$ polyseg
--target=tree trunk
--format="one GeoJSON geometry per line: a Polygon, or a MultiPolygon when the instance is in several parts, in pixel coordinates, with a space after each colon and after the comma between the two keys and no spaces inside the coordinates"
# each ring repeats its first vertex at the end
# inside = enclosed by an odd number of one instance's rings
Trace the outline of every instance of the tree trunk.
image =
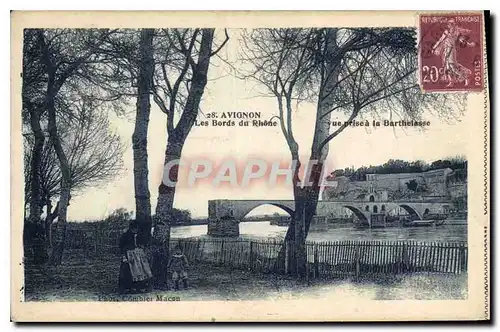
{"type": "Polygon", "coordinates": [[[147,141],[148,128],[150,112],[150,93],[152,85],[154,65],[153,54],[153,46],[152,46],[154,31],[153,29],[141,29],[140,52],[139,72],[138,83],[138,94],[136,106],[136,116],[134,133],[132,137],[133,147],[134,169],[134,183],[136,210],[136,219],[139,223],[139,227],[140,235],[149,240],[151,225],[151,210],[150,195],[148,179],[148,164],[147,141]]]}
{"type": "MultiPolygon", "coordinates": [[[[294,196],[296,213],[290,225],[285,238],[289,240],[294,239],[295,251],[293,258],[295,262],[289,261],[290,266],[294,266],[297,276],[302,277],[306,274],[307,255],[305,242],[313,219],[316,212],[321,187],[321,173],[323,169],[325,160],[328,155],[328,144],[321,144],[326,140],[329,135],[330,128],[331,112],[335,99],[335,95],[333,92],[338,81],[338,77],[340,70],[340,62],[336,56],[337,49],[336,38],[336,30],[332,29],[327,29],[326,33],[325,66],[321,81],[316,114],[316,122],[310,158],[308,167],[312,167],[311,174],[309,179],[303,179],[304,183],[313,183],[302,188],[298,187],[298,182],[294,181],[294,196]]],[[[291,148],[292,158],[299,158],[293,154],[295,153],[291,148]]]]}
{"type": "Polygon", "coordinates": [[[52,212],[53,214],[52,207],[52,203],[50,197],[47,196],[46,201],[46,207],[47,214],[45,220],[45,236],[48,247],[52,247],[52,243],[51,232],[53,218],[52,217],[52,212]]]}
{"type": "MultiPolygon", "coordinates": [[[[285,236],[285,241],[289,244],[288,261],[289,270],[301,278],[305,277],[307,260],[306,239],[313,219],[315,214],[319,198],[320,186],[314,181],[312,187],[295,187],[294,190],[295,212],[291,219],[287,232],[285,236]]],[[[280,253],[280,260],[284,259],[284,252],[283,249],[280,253]]]]}
{"type": "Polygon", "coordinates": [[[35,141],[32,149],[31,172],[31,184],[30,182],[31,197],[29,207],[30,214],[29,219],[31,222],[36,223],[40,221],[41,207],[40,169],[43,147],[45,138],[40,125],[40,116],[37,110],[32,110],[30,113],[30,124],[35,137],[35,141]]]}
{"type": "Polygon", "coordinates": [[[55,265],[59,265],[61,264],[65,241],[67,218],[67,208],[69,204],[71,185],[71,180],[70,167],[65,153],[62,146],[62,143],[58,134],[56,120],[56,112],[54,102],[54,97],[53,93],[49,92],[47,98],[48,125],[50,137],[56,154],[60,164],[61,173],[62,177],[61,182],[57,225],[55,241],[51,257],[51,264],[55,265]]]}
{"type": "Polygon", "coordinates": [[[53,248],[50,261],[52,265],[60,265],[61,263],[64,249],[66,233],[67,221],[67,208],[69,204],[70,191],[71,189],[70,182],[63,176],[61,182],[61,186],[59,206],[59,215],[57,223],[56,230],[55,240],[53,244],[53,248]]]}
{"type": "Polygon", "coordinates": [[[294,194],[294,214],[291,216],[290,223],[285,236],[285,242],[279,254],[278,261],[282,261],[287,258],[288,272],[292,272],[299,277],[303,276],[305,270],[304,257],[306,235],[304,233],[306,216],[304,212],[305,204],[305,190],[300,186],[299,171],[301,166],[298,155],[298,144],[289,144],[290,152],[291,150],[292,160],[297,161],[295,168],[292,182],[294,194]],[[285,250],[289,251],[285,255],[285,250]]]}
{"type": "MultiPolygon", "coordinates": [[[[161,183],[158,189],[159,192],[155,214],[158,219],[170,226],[172,222],[172,212],[176,188],[175,184],[178,180],[178,172],[179,168],[176,164],[168,170],[169,174],[164,174],[164,178],[167,176],[172,185],[161,183]]],[[[165,165],[175,160],[180,160],[184,143],[185,142],[175,142],[169,139],[165,154],[165,165]]],[[[167,172],[166,168],[163,172],[167,172]]]]}
{"type": "MultiPolygon", "coordinates": [[[[191,83],[191,88],[187,97],[185,106],[180,119],[176,127],[168,132],[168,139],[165,154],[164,165],[181,158],[183,146],[194,123],[198,114],[201,100],[206,86],[214,33],[214,29],[203,29],[198,59],[198,63],[194,66],[191,83]]],[[[170,231],[171,225],[174,221],[172,219],[172,212],[176,188],[176,183],[178,179],[178,164],[168,169],[169,174],[164,174],[163,178],[168,177],[170,183],[164,184],[163,179],[158,189],[159,193],[155,213],[156,220],[161,221],[166,225],[167,230],[165,247],[169,249],[170,231]]],[[[168,170],[164,169],[164,173],[168,170]]]]}
{"type": "MultiPolygon", "coordinates": [[[[47,212],[50,212],[50,214],[47,214],[46,221],[45,220],[46,226],[46,234],[48,241],[47,243],[50,248],[52,248],[53,244],[52,229],[52,225],[55,219],[58,218],[59,214],[59,200],[56,204],[55,208],[52,211],[52,205],[50,197],[49,196],[47,203],[47,212]]],[[[68,203],[68,207],[70,205],[69,201],[68,203]]],[[[71,199],[71,195],[69,199],[70,201],[71,199]]]]}
{"type": "Polygon", "coordinates": [[[46,98],[45,101],[48,117],[48,131],[57,157],[59,161],[61,173],[60,199],[59,201],[58,218],[55,241],[50,259],[51,265],[59,265],[61,264],[65,241],[67,218],[67,208],[69,204],[71,185],[71,173],[69,163],[66,155],[63,149],[61,140],[58,133],[56,117],[55,99],[56,93],[54,68],[47,65],[48,77],[46,98]]]}
{"type": "Polygon", "coordinates": [[[305,232],[306,212],[306,200],[302,194],[298,200],[296,200],[295,204],[296,208],[294,216],[295,221],[294,224],[294,260],[296,261],[291,264],[295,270],[296,276],[300,278],[304,278],[306,273],[307,256],[306,251],[306,236],[305,232]]]}
{"type": "MultiPolygon", "coordinates": [[[[45,138],[40,125],[40,115],[37,109],[30,108],[30,125],[35,137],[35,141],[32,150],[32,158],[30,166],[31,170],[31,175],[30,187],[31,195],[29,203],[29,217],[28,222],[34,225],[42,224],[40,217],[42,212],[40,178],[40,170],[42,154],[45,138]]],[[[37,239],[30,238],[32,237],[27,235],[26,240],[25,254],[31,252],[34,257],[34,261],[41,263],[45,263],[47,255],[46,241],[43,238],[37,239]]],[[[38,234],[38,236],[43,236],[43,234],[38,234]]]]}

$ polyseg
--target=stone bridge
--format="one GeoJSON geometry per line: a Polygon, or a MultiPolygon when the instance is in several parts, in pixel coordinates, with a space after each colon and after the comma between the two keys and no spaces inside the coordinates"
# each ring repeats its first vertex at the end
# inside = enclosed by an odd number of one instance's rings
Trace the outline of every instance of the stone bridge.
{"type": "MultiPolygon", "coordinates": [[[[402,201],[370,202],[366,201],[319,201],[316,210],[316,216],[324,216],[328,217],[333,212],[343,208],[350,210],[361,221],[370,224],[370,214],[388,212],[398,208],[402,208],[415,219],[422,219],[423,215],[429,213],[446,213],[451,205],[448,201],[425,202],[413,201],[412,202],[402,201]]],[[[278,207],[285,211],[292,217],[294,213],[295,204],[293,200],[210,200],[208,215],[209,219],[208,234],[219,235],[239,235],[239,229],[238,223],[249,213],[254,209],[260,206],[268,204],[278,207]],[[221,233],[217,230],[226,228],[228,232],[222,231],[221,233]]]]}

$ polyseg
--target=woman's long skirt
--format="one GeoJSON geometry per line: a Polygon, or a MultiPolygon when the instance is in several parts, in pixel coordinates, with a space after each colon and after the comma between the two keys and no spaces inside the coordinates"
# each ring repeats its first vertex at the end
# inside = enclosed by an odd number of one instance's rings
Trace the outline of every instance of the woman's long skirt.
{"type": "Polygon", "coordinates": [[[152,273],[144,250],[139,248],[127,251],[127,262],[122,262],[120,267],[119,280],[119,290],[121,294],[127,291],[140,291],[149,288],[149,282],[152,277],[152,273]]]}

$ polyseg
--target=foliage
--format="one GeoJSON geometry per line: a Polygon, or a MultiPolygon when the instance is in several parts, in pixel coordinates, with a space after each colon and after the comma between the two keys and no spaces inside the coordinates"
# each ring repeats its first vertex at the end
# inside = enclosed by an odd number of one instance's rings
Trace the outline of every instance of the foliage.
{"type": "Polygon", "coordinates": [[[467,196],[465,195],[466,196],[461,196],[453,198],[452,200],[453,206],[456,211],[466,211],[467,209],[467,196]]]}
{"type": "Polygon", "coordinates": [[[366,181],[366,174],[388,174],[411,173],[418,173],[445,168],[449,168],[455,171],[465,171],[465,176],[467,169],[467,161],[464,157],[459,156],[451,158],[436,160],[429,164],[423,161],[413,161],[395,160],[391,159],[382,165],[374,166],[371,165],[367,167],[363,166],[356,169],[352,168],[338,169],[331,173],[330,177],[346,176],[352,181],[366,181]]]}
{"type": "MultiPolygon", "coordinates": [[[[96,110],[81,110],[87,114],[82,114],[79,121],[61,124],[60,134],[64,150],[68,157],[71,176],[71,192],[77,192],[91,186],[98,185],[116,177],[122,169],[125,146],[120,139],[119,135],[109,130],[109,121],[106,114],[96,110]]],[[[55,151],[50,141],[46,140],[43,147],[40,169],[40,183],[43,200],[59,197],[61,178],[61,172],[55,151]]],[[[24,139],[24,151],[25,183],[28,187],[32,176],[30,167],[32,155],[33,140],[31,134],[25,134],[24,139]]],[[[26,187],[25,194],[25,202],[30,199],[30,190],[26,187]]]]}
{"type": "MultiPolygon", "coordinates": [[[[131,33],[127,30],[109,29],[25,29],[24,34],[23,61],[22,117],[23,123],[25,174],[25,198],[43,207],[51,197],[59,196],[62,177],[62,168],[55,152],[55,144],[61,143],[62,149],[60,155],[64,154],[67,160],[69,171],[65,169],[64,173],[69,173],[69,186],[72,191],[82,189],[90,184],[101,183],[116,175],[120,169],[124,147],[118,136],[109,130],[108,112],[112,110],[118,114],[123,114],[129,97],[133,94],[132,80],[134,76],[130,62],[123,57],[132,53],[131,33]],[[53,134],[49,135],[50,123],[47,111],[54,107],[53,134]],[[41,141],[35,146],[37,134],[41,141]],[[34,183],[29,183],[35,174],[34,183]]],[[[36,219],[40,216],[32,216],[36,219]]]]}
{"type": "Polygon", "coordinates": [[[72,185],[72,174],[76,173],[75,168],[71,169],[71,160],[65,147],[71,139],[79,144],[83,143],[77,135],[73,137],[63,137],[63,130],[72,124],[78,124],[85,128],[86,115],[92,117],[94,111],[101,108],[120,110],[125,105],[127,92],[132,89],[130,78],[122,68],[121,56],[125,50],[120,47],[124,38],[118,30],[106,29],[25,29],[24,33],[23,64],[23,82],[22,105],[23,124],[29,124],[24,132],[31,131],[35,138],[32,151],[29,218],[35,222],[40,222],[41,206],[46,203],[48,209],[46,224],[50,225],[52,216],[51,209],[51,201],[46,197],[43,203],[40,189],[43,148],[45,137],[44,131],[49,133],[49,141],[57,158],[60,175],[59,201],[57,205],[58,226],[56,230],[55,244],[52,251],[51,263],[58,266],[62,259],[67,218],[67,208],[70,201],[72,185]]]}
{"type": "Polygon", "coordinates": [[[408,189],[415,192],[417,191],[418,185],[417,181],[414,179],[410,180],[409,182],[405,183],[408,189]]]}
{"type": "Polygon", "coordinates": [[[105,223],[128,222],[132,220],[133,212],[129,211],[125,208],[119,208],[115,210],[102,221],[105,223]]]}
{"type": "Polygon", "coordinates": [[[226,29],[224,39],[220,45],[211,46],[214,39],[214,31],[210,29],[156,29],[155,34],[155,66],[152,93],[154,102],[167,117],[167,132],[169,136],[179,136],[188,124],[189,114],[198,115],[199,105],[191,110],[193,94],[197,91],[192,91],[193,85],[193,80],[200,80],[200,64],[204,61],[210,61],[211,57],[216,56],[229,39],[226,29]]]}

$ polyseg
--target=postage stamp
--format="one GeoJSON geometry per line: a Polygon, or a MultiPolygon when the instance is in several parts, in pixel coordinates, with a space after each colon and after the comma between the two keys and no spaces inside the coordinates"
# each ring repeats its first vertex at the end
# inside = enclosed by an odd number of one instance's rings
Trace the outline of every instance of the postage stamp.
{"type": "Polygon", "coordinates": [[[419,23],[420,45],[419,56],[420,64],[419,69],[420,85],[425,92],[445,91],[481,91],[484,87],[483,30],[482,14],[457,13],[455,14],[424,14],[419,16],[419,23]]]}
{"type": "Polygon", "coordinates": [[[484,13],[354,12],[12,12],[11,207],[11,316],[13,321],[175,321],[356,321],[489,320],[489,97],[485,79],[484,13]]]}

